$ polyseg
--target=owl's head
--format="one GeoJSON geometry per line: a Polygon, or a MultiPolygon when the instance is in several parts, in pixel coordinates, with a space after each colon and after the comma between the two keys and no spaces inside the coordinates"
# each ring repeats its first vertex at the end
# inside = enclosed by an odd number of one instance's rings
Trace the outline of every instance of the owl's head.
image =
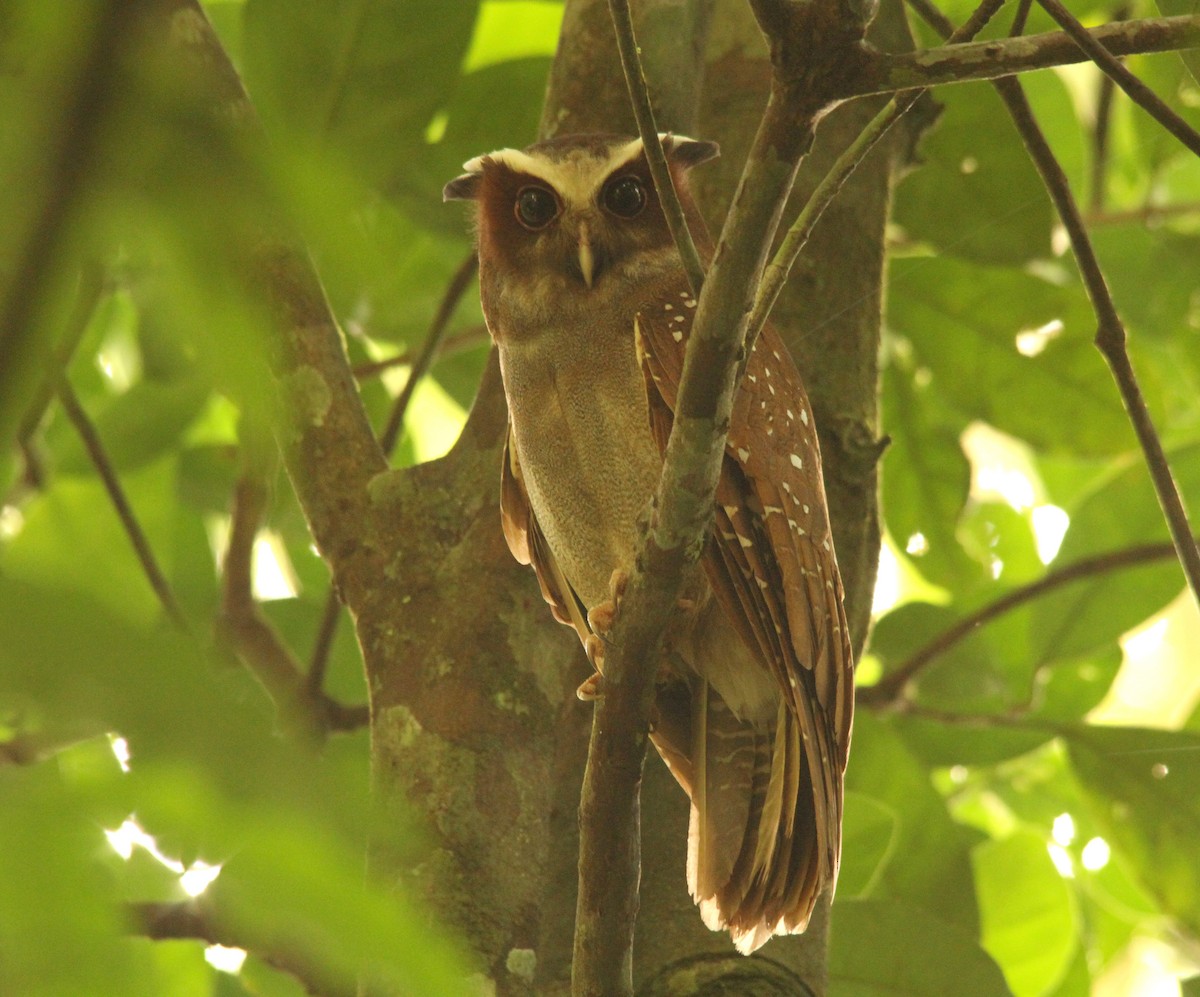
{"type": "MultiPolygon", "coordinates": [[[[474,200],[478,205],[480,271],[549,301],[589,295],[616,280],[637,280],[680,265],[652,180],[641,139],[594,134],[562,136],[521,150],[503,149],[467,161],[464,174],[444,186],[444,200],[474,200]]],[[[686,170],[717,156],[717,145],[667,134],[662,139],[675,184],[693,227],[703,227],[686,188],[686,170]]]]}

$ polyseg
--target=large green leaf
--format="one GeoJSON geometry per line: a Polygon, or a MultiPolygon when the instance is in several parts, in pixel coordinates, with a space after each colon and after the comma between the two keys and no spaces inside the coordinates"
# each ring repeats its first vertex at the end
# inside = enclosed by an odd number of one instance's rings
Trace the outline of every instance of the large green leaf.
{"type": "Polygon", "coordinates": [[[936,394],[965,421],[980,419],[1041,449],[1060,449],[1087,454],[1109,454],[1132,445],[1132,434],[1102,358],[1092,343],[1096,321],[1077,285],[1058,285],[1018,270],[977,268],[950,258],[896,260],[891,267],[889,325],[912,343],[915,363],[929,372],[928,393],[936,394]],[[1018,334],[1036,330],[1061,321],[1063,331],[1040,342],[1040,352],[1025,356],[1018,348],[1018,334]]]}
{"type": "Polygon", "coordinates": [[[1137,728],[1078,728],[1064,732],[1072,766],[1087,795],[1106,837],[1131,863],[1137,877],[1166,911],[1194,932],[1200,932],[1200,737],[1193,734],[1137,728]]]}
{"type": "Polygon", "coordinates": [[[1052,991],[1067,972],[1075,951],[1078,926],[1068,886],[1049,857],[1045,839],[1029,831],[1020,831],[1005,839],[985,842],[973,850],[972,857],[983,932],[983,946],[1000,965],[1016,997],[1039,997],[1052,991]]]}
{"type": "Polygon", "coordinates": [[[890,808],[861,793],[850,791],[845,794],[842,831],[843,848],[837,888],[839,897],[846,898],[868,895],[894,850],[897,834],[897,818],[890,808]]]}
{"type": "Polygon", "coordinates": [[[926,578],[938,584],[960,586],[965,579],[977,579],[982,576],[982,566],[969,562],[958,541],[956,529],[970,486],[970,468],[959,439],[962,430],[961,417],[946,408],[942,395],[916,379],[912,359],[893,351],[883,372],[883,426],[892,441],[884,457],[882,469],[882,506],[889,531],[903,549],[917,533],[925,539],[919,557],[913,557],[914,564],[926,578]]]}
{"type": "Polygon", "coordinates": [[[989,997],[1008,997],[1011,993],[1001,972],[970,932],[911,903],[881,900],[845,900],[834,904],[828,969],[830,997],[989,997]]]}
{"type": "Polygon", "coordinates": [[[938,99],[946,107],[942,118],[921,145],[922,168],[907,177],[897,192],[895,218],[911,239],[931,243],[939,253],[990,263],[1016,264],[1048,255],[1053,217],[1046,193],[997,95],[987,83],[973,83],[939,90],[938,99]]]}
{"type": "Polygon", "coordinates": [[[400,161],[418,156],[424,143],[424,131],[448,94],[454,90],[476,19],[479,0],[461,0],[450,5],[439,0],[356,0],[347,4],[328,0],[299,4],[286,0],[247,0],[245,18],[245,61],[249,91],[270,125],[282,125],[292,134],[342,152],[369,182],[380,183],[400,161]]]}
{"type": "MultiPolygon", "coordinates": [[[[1172,558],[1166,557],[1144,566],[1097,572],[1040,597],[1033,609],[1031,627],[1039,659],[1048,660],[1080,656],[1109,649],[1118,637],[1165,605],[1183,586],[1182,570],[1172,558]]],[[[1063,567],[1082,559],[1148,544],[1165,544],[1168,536],[1158,501],[1146,470],[1140,459],[1131,458],[1126,469],[1095,490],[1071,512],[1071,521],[1054,565],[1063,567]]],[[[1200,495],[1200,444],[1169,453],[1175,479],[1185,496],[1200,495]]]]}
{"type": "Polygon", "coordinates": [[[847,774],[847,789],[869,797],[895,814],[896,835],[890,858],[874,879],[871,896],[896,898],[924,908],[933,916],[967,930],[974,930],[978,923],[969,855],[973,834],[950,819],[944,801],[931,785],[928,775],[889,726],[868,713],[860,712],[856,720],[854,744],[847,774]]]}

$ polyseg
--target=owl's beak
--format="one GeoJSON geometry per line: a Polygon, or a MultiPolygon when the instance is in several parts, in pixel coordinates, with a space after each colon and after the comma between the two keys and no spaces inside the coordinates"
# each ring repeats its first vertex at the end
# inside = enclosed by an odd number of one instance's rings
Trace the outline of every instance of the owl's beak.
{"type": "Polygon", "coordinates": [[[580,269],[586,287],[590,290],[592,287],[595,269],[595,257],[589,237],[587,222],[580,222],[578,233],[578,257],[580,269]]]}

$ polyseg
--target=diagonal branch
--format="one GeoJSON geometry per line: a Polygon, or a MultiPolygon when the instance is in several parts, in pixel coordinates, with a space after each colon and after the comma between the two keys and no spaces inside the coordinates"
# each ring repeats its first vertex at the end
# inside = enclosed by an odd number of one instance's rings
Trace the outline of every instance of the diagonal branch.
{"type": "Polygon", "coordinates": [[[234,489],[229,538],[222,568],[222,601],[218,629],[220,635],[234,650],[264,687],[276,706],[284,725],[303,740],[318,742],[331,730],[351,730],[365,724],[369,720],[367,707],[346,707],[308,685],[300,665],[277,632],[262,615],[252,589],[252,571],[254,542],[265,511],[268,495],[265,479],[252,467],[259,462],[247,457],[245,468],[234,489]]]}
{"type": "Polygon", "coordinates": [[[636,41],[629,0],[609,0],[609,9],[613,22],[616,40],[632,106],[652,177],[668,226],[679,252],[692,294],[698,298],[705,279],[704,267],[688,227],[683,208],[675,188],[655,120],[654,112],[636,41]]]}
{"type": "MultiPolygon", "coordinates": [[[[895,122],[911,109],[926,91],[922,88],[897,94],[872,118],[852,143],[843,151],[815,189],[799,213],[765,272],[755,303],[747,335],[747,356],[785,285],[789,274],[823,213],[861,162],[895,122]]],[[[949,40],[951,44],[971,39],[981,29],[1007,0],[984,0],[964,25],[953,33],[949,40]]]]}
{"type": "Polygon", "coordinates": [[[891,705],[900,699],[906,686],[932,663],[988,623],[1048,593],[1075,582],[1121,570],[1171,558],[1176,554],[1174,544],[1164,542],[1137,546],[1083,559],[1049,572],[1040,579],[1016,589],[964,617],[920,648],[874,685],[858,689],[856,695],[857,703],[877,707],[891,705]]]}
{"type": "Polygon", "coordinates": [[[306,957],[303,944],[285,945],[278,941],[247,939],[225,925],[211,903],[198,899],[184,902],[139,902],[127,904],[125,912],[130,932],[155,941],[182,940],[198,940],[213,945],[248,949],[270,966],[295,978],[306,993],[323,997],[352,997],[359,991],[353,980],[331,978],[328,970],[306,957]]]}
{"type": "Polygon", "coordinates": [[[1100,69],[1125,91],[1131,99],[1142,107],[1192,152],[1200,157],[1200,134],[1127,68],[1106,47],[1093,37],[1059,0],[1037,0],[1040,4],[1100,69]]]}
{"type": "Polygon", "coordinates": [[[180,630],[187,631],[188,625],[168,580],[159,565],[152,549],[96,430],[66,377],[59,381],[58,393],[64,412],[80,437],[139,560],[144,574],[167,615],[180,630]]]}

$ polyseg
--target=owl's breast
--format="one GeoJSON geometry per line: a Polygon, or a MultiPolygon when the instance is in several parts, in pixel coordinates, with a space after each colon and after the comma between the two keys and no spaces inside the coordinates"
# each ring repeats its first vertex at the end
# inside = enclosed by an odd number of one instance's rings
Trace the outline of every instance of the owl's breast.
{"type": "Polygon", "coordinates": [[[632,566],[637,520],[657,485],[661,461],[649,427],[644,387],[634,352],[631,316],[628,329],[544,327],[537,335],[500,343],[500,358],[518,455],[531,508],[562,570],[587,606],[606,600],[612,570],[632,566]]]}

